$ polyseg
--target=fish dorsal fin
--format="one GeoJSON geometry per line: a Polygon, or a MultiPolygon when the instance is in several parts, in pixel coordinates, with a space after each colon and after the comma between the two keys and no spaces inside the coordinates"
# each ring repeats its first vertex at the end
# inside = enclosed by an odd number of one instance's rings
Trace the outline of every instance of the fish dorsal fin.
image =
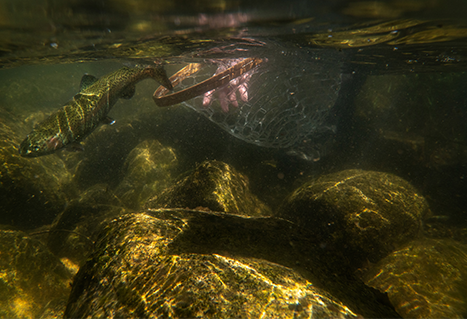
{"type": "Polygon", "coordinates": [[[82,78],[80,84],[80,92],[84,90],[93,84],[98,80],[95,76],[87,74],[84,74],[82,78]]]}

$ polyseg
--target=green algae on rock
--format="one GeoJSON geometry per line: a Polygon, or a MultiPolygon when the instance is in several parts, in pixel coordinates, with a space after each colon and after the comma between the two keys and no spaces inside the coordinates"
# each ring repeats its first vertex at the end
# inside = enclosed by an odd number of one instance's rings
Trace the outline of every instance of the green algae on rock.
{"type": "Polygon", "coordinates": [[[152,196],[161,192],[170,185],[172,178],[172,172],[177,164],[177,158],[173,149],[169,147],[164,147],[158,140],[145,140],[136,146],[128,155],[123,167],[125,176],[123,180],[116,189],[115,193],[127,207],[134,209],[138,209],[152,196]]]}
{"type": "MultiPolygon", "coordinates": [[[[177,214],[177,211],[162,210],[152,212],[155,216],[144,214],[128,214],[114,220],[104,229],[96,243],[96,249],[76,276],[65,314],[65,318],[118,317],[134,318],[141,317],[162,316],[166,318],[187,317],[225,318],[240,317],[258,317],[263,314],[267,317],[294,318],[313,315],[319,318],[357,318],[356,314],[305,279],[292,269],[264,260],[253,258],[237,258],[214,254],[204,254],[184,252],[175,253],[177,244],[173,241],[189,227],[188,215],[177,214]]],[[[210,214],[193,210],[192,214],[210,214]]],[[[237,215],[233,217],[246,219],[237,215]]]]}
{"type": "Polygon", "coordinates": [[[372,267],[365,276],[365,281],[368,285],[388,294],[389,299],[397,311],[405,318],[465,318],[467,314],[467,279],[467,246],[451,240],[420,239],[413,242],[404,248],[394,252],[372,267]]]}
{"type": "Polygon", "coordinates": [[[410,183],[392,174],[371,171],[355,170],[348,170],[323,176],[300,187],[286,200],[279,210],[278,215],[312,231],[320,246],[333,250],[349,263],[350,267],[354,269],[361,267],[367,262],[376,262],[405,243],[417,237],[421,230],[422,224],[422,219],[429,211],[428,203],[414,188],[410,183]]]}
{"type": "Polygon", "coordinates": [[[140,309],[140,304],[145,305],[144,300],[136,293],[134,284],[144,288],[144,284],[141,280],[145,277],[147,271],[162,260],[168,244],[178,233],[183,224],[180,220],[170,224],[143,214],[127,214],[111,221],[102,231],[95,245],[95,250],[86,263],[80,270],[74,280],[73,289],[68,302],[65,317],[71,318],[102,317],[142,317],[144,309],[140,309]]]}
{"type": "Polygon", "coordinates": [[[155,196],[146,203],[145,208],[192,208],[203,207],[213,211],[221,211],[226,213],[253,216],[266,216],[271,215],[271,211],[269,207],[262,202],[254,195],[249,191],[249,183],[247,177],[237,171],[231,166],[225,163],[218,161],[206,161],[197,167],[193,173],[159,195],[155,196]]]}
{"type": "Polygon", "coordinates": [[[65,307],[65,303],[69,293],[72,275],[55,255],[49,252],[42,243],[29,237],[23,232],[8,230],[0,230],[0,317],[5,318],[61,318],[65,307]]]}

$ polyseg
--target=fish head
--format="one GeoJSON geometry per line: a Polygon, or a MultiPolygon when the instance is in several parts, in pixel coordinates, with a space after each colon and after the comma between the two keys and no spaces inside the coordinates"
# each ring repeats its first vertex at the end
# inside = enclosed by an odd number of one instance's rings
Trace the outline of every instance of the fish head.
{"type": "Polygon", "coordinates": [[[63,143],[59,137],[55,135],[50,137],[51,136],[44,136],[43,132],[37,131],[32,131],[23,141],[19,147],[19,155],[26,157],[35,157],[50,154],[63,147],[63,143]]]}

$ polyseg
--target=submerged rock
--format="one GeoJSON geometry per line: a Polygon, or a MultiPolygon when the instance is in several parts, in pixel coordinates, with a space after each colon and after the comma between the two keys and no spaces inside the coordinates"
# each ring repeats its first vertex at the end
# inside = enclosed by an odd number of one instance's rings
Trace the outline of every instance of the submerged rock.
{"type": "Polygon", "coordinates": [[[100,183],[105,183],[114,188],[120,182],[121,176],[121,169],[128,154],[139,143],[139,137],[131,122],[125,118],[112,125],[102,125],[82,142],[84,151],[67,154],[67,167],[74,173],[73,180],[81,190],[85,190],[94,185],[100,183]]]}
{"type": "Polygon", "coordinates": [[[93,243],[96,238],[97,234],[105,224],[107,220],[118,216],[128,212],[121,204],[120,200],[116,197],[106,184],[97,184],[82,193],[80,197],[71,201],[64,211],[59,215],[53,223],[47,239],[47,245],[51,252],[61,258],[67,258],[77,265],[82,265],[93,247],[93,243]]]}
{"type": "Polygon", "coordinates": [[[68,193],[71,176],[67,171],[62,160],[55,156],[36,158],[24,158],[19,155],[17,148],[20,142],[18,137],[22,130],[10,117],[6,111],[0,109],[0,163],[0,205],[0,224],[7,224],[24,229],[30,229],[50,223],[64,208],[67,202],[68,193]]]}
{"type": "Polygon", "coordinates": [[[166,188],[167,188],[172,180],[172,172],[177,163],[177,158],[173,149],[169,147],[164,147],[158,140],[145,140],[136,146],[128,155],[123,168],[125,176],[123,180],[116,189],[115,193],[127,207],[134,209],[138,209],[146,202],[149,197],[162,192],[166,188]]]}
{"type": "MultiPolygon", "coordinates": [[[[295,253],[303,247],[295,247],[291,242],[300,243],[290,232],[290,222],[272,218],[256,218],[178,209],[158,209],[144,213],[124,215],[110,222],[103,230],[96,242],[95,250],[75,278],[65,314],[65,318],[117,317],[136,318],[161,316],[165,318],[188,317],[226,318],[239,317],[267,317],[294,318],[314,316],[318,318],[354,318],[358,315],[307,278],[302,276],[308,272],[291,269],[288,265],[309,262],[312,270],[322,269],[322,283],[336,274],[327,276],[325,268],[314,264],[305,248],[305,257],[295,253]],[[266,257],[284,262],[287,266],[263,259],[266,257]]],[[[396,313],[378,304],[364,286],[352,285],[342,277],[340,287],[349,300],[354,299],[353,307],[370,317],[398,317],[396,313]]]]}
{"type": "Polygon", "coordinates": [[[389,299],[399,313],[405,318],[465,318],[467,314],[467,297],[466,293],[467,281],[467,246],[450,240],[421,239],[413,242],[408,246],[393,253],[382,260],[366,274],[365,281],[368,285],[388,294],[389,299]]]}
{"type": "Polygon", "coordinates": [[[7,230],[0,230],[0,317],[5,318],[57,318],[62,317],[70,289],[72,275],[60,261],[57,257],[50,253],[42,243],[29,237],[23,232],[7,230]]]}
{"type": "Polygon", "coordinates": [[[248,180],[246,176],[238,172],[228,164],[218,161],[206,161],[197,167],[193,173],[162,193],[150,199],[145,206],[147,208],[193,208],[202,207],[212,211],[219,211],[234,214],[253,216],[266,216],[271,215],[271,209],[250,192],[248,180]]]}
{"type": "Polygon", "coordinates": [[[376,262],[402,245],[417,237],[422,227],[422,218],[429,213],[428,203],[414,188],[411,184],[395,175],[371,171],[355,170],[347,170],[323,176],[300,187],[288,198],[279,210],[278,215],[310,230],[314,235],[320,246],[334,252],[349,264],[352,269],[358,268],[368,261],[376,262]]]}

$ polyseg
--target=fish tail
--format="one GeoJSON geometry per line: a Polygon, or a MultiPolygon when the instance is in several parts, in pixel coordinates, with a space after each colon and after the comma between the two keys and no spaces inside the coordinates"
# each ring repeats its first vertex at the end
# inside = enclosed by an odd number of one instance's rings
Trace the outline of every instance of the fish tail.
{"type": "Polygon", "coordinates": [[[158,66],[151,68],[151,77],[155,79],[156,81],[169,90],[173,90],[173,87],[171,82],[168,77],[166,72],[162,65],[158,65],[158,66]]]}

